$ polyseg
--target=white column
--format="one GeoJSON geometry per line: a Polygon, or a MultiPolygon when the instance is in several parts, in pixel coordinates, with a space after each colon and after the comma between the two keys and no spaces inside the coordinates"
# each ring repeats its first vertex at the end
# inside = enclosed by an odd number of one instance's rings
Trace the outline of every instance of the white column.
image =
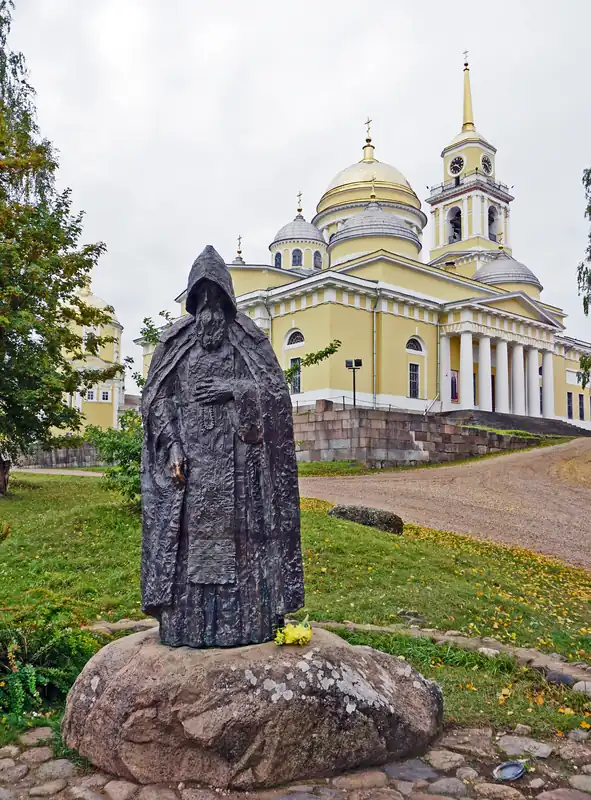
{"type": "Polygon", "coordinates": [[[473,374],[473,357],[472,336],[472,332],[462,332],[460,338],[460,372],[459,376],[460,390],[460,409],[474,409],[473,374]]]}
{"type": "Polygon", "coordinates": [[[439,246],[441,247],[447,244],[445,237],[445,214],[443,205],[441,205],[439,209],[439,246]]]}
{"type": "Polygon", "coordinates": [[[450,351],[450,336],[441,336],[440,343],[440,374],[439,378],[440,384],[441,411],[449,411],[451,407],[451,374],[450,351]]]}
{"type": "Polygon", "coordinates": [[[496,378],[495,383],[496,395],[495,410],[500,413],[509,413],[509,378],[508,355],[508,346],[506,340],[498,340],[496,343],[496,378]]]}
{"type": "Polygon", "coordinates": [[[481,195],[474,193],[472,196],[472,229],[473,235],[479,235],[481,226],[481,195]]]}
{"type": "Polygon", "coordinates": [[[542,365],[542,394],[543,416],[546,418],[553,418],[555,414],[554,403],[554,385],[553,362],[553,353],[550,351],[544,351],[542,365]]]}
{"type": "Polygon", "coordinates": [[[524,353],[522,344],[514,344],[512,348],[512,413],[518,415],[525,415],[525,384],[524,361],[524,353]]]}
{"type": "Polygon", "coordinates": [[[528,415],[534,417],[540,417],[539,362],[539,352],[537,348],[531,348],[527,350],[527,375],[528,415]]]}
{"type": "Polygon", "coordinates": [[[479,356],[478,387],[479,409],[485,411],[492,411],[491,361],[491,341],[489,336],[484,336],[479,339],[479,356]]]}
{"type": "Polygon", "coordinates": [[[510,218],[510,208],[507,207],[505,210],[506,217],[505,226],[505,238],[503,244],[507,247],[511,247],[511,241],[510,218]]]}
{"type": "Polygon", "coordinates": [[[435,209],[431,212],[432,222],[432,247],[434,250],[437,246],[437,227],[435,223],[436,219],[436,213],[435,209]]]}
{"type": "Polygon", "coordinates": [[[462,239],[467,239],[469,235],[468,222],[468,210],[467,197],[465,194],[462,201],[462,239]]]}

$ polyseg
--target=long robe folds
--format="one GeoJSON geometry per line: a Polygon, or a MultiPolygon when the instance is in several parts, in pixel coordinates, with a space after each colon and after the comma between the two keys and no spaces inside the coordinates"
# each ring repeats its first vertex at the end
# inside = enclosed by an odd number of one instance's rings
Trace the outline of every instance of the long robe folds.
{"type": "MultiPolygon", "coordinates": [[[[208,351],[201,346],[193,316],[182,318],[166,332],[154,355],[143,396],[144,439],[142,465],[143,534],[141,575],[143,610],[159,618],[161,641],[172,646],[188,645],[192,647],[235,646],[271,640],[285,613],[300,609],[304,600],[299,524],[299,502],[291,404],[285,380],[267,336],[247,317],[239,312],[229,322],[227,336],[220,348],[208,351]],[[212,376],[230,383],[234,398],[224,403],[201,403],[195,396],[195,388],[212,376]],[[173,447],[180,447],[185,459],[185,481],[174,479],[170,464],[173,447]]],[[[201,279],[214,280],[227,293],[229,304],[234,302],[229,273],[218,255],[220,278],[211,269],[211,254],[207,248],[209,270],[200,270],[196,261],[189,280],[193,291],[201,279]]]]}

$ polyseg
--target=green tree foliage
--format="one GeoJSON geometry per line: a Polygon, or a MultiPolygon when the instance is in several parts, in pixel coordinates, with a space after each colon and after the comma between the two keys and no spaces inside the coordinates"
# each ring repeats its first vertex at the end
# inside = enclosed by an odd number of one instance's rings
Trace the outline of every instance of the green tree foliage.
{"type": "MultiPolygon", "coordinates": [[[[591,230],[590,232],[584,260],[579,264],[577,272],[578,288],[579,294],[582,298],[583,308],[585,315],[589,314],[591,303],[591,230]]],[[[585,217],[591,221],[591,168],[583,170],[583,175],[582,182],[584,187],[586,204],[585,217]]],[[[581,357],[579,377],[584,389],[591,381],[591,356],[585,355],[581,357]]]]}
{"type": "Polygon", "coordinates": [[[89,353],[96,354],[108,338],[91,335],[85,343],[80,332],[85,328],[109,323],[110,313],[86,305],[78,292],[87,282],[92,269],[105,249],[102,243],[81,245],[82,213],[73,213],[70,190],[58,191],[55,184],[58,163],[51,143],[40,136],[35,116],[34,91],[29,83],[23,54],[12,53],[6,44],[11,25],[12,0],[0,0],[0,495],[6,487],[9,461],[36,443],[49,444],[55,429],[74,430],[80,427],[81,413],[65,403],[64,397],[116,375],[120,367],[99,371],[73,365],[72,359],[83,361],[89,353]]]}
{"type": "Polygon", "coordinates": [[[110,465],[106,470],[105,475],[108,488],[118,491],[135,507],[140,508],[140,473],[142,442],[142,426],[141,417],[136,411],[126,411],[121,416],[119,430],[111,429],[103,430],[92,425],[86,430],[87,439],[96,447],[100,457],[110,465]]]}

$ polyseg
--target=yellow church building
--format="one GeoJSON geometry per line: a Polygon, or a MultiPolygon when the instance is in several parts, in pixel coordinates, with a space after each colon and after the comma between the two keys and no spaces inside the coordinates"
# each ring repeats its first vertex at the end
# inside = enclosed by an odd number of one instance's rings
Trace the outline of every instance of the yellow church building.
{"type": "MultiPolygon", "coordinates": [[[[77,408],[83,415],[83,428],[92,425],[105,429],[118,427],[119,416],[123,409],[125,400],[124,387],[124,375],[121,373],[113,378],[99,383],[89,388],[84,393],[78,392],[65,399],[68,404],[77,408]]],[[[102,337],[114,340],[105,343],[100,347],[97,355],[88,353],[82,363],[73,362],[75,366],[86,369],[94,369],[101,371],[115,364],[122,365],[121,344],[122,325],[112,311],[109,324],[76,330],[84,339],[91,334],[97,337],[102,337]]],[[[81,299],[89,306],[105,310],[109,308],[107,302],[93,293],[89,282],[80,292],[81,299]]]]}
{"type": "MultiPolygon", "coordinates": [[[[511,242],[511,192],[496,176],[496,148],[476,130],[473,117],[469,67],[464,64],[463,124],[459,133],[442,149],[443,181],[431,188],[426,215],[415,192],[400,170],[377,159],[368,127],[362,159],[336,174],[320,199],[312,222],[303,219],[301,203],[294,220],[283,226],[270,244],[270,264],[246,264],[240,250],[230,267],[239,308],[268,333],[281,365],[286,368],[338,338],[343,343],[338,353],[321,363],[301,371],[292,382],[293,402],[301,407],[320,399],[352,401],[352,377],[344,360],[361,358],[362,366],[356,376],[358,405],[416,411],[470,409],[563,419],[591,428],[591,402],[589,389],[582,390],[577,375],[580,355],[591,352],[591,345],[565,334],[564,311],[541,298],[543,288],[534,271],[513,256],[511,242]],[[423,235],[430,217],[430,253],[425,257],[423,235]]],[[[144,372],[148,368],[153,348],[144,344],[144,372]]],[[[176,298],[185,314],[184,293],[176,298]]]]}

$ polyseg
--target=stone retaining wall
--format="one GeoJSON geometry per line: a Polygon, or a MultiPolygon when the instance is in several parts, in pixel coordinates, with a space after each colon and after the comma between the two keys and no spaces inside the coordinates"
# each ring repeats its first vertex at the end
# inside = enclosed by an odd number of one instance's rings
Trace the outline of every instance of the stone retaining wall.
{"type": "Polygon", "coordinates": [[[45,468],[101,466],[103,463],[99,458],[95,447],[89,444],[85,444],[78,447],[65,448],[59,448],[48,450],[44,450],[39,446],[29,454],[20,456],[17,463],[18,467],[45,468]]]}
{"type": "Polygon", "coordinates": [[[539,439],[502,435],[488,431],[451,424],[437,415],[431,415],[349,408],[345,410],[334,410],[331,401],[322,400],[317,402],[315,411],[294,414],[294,431],[299,461],[357,460],[373,467],[417,465],[456,460],[535,445],[539,443],[539,439]]]}

